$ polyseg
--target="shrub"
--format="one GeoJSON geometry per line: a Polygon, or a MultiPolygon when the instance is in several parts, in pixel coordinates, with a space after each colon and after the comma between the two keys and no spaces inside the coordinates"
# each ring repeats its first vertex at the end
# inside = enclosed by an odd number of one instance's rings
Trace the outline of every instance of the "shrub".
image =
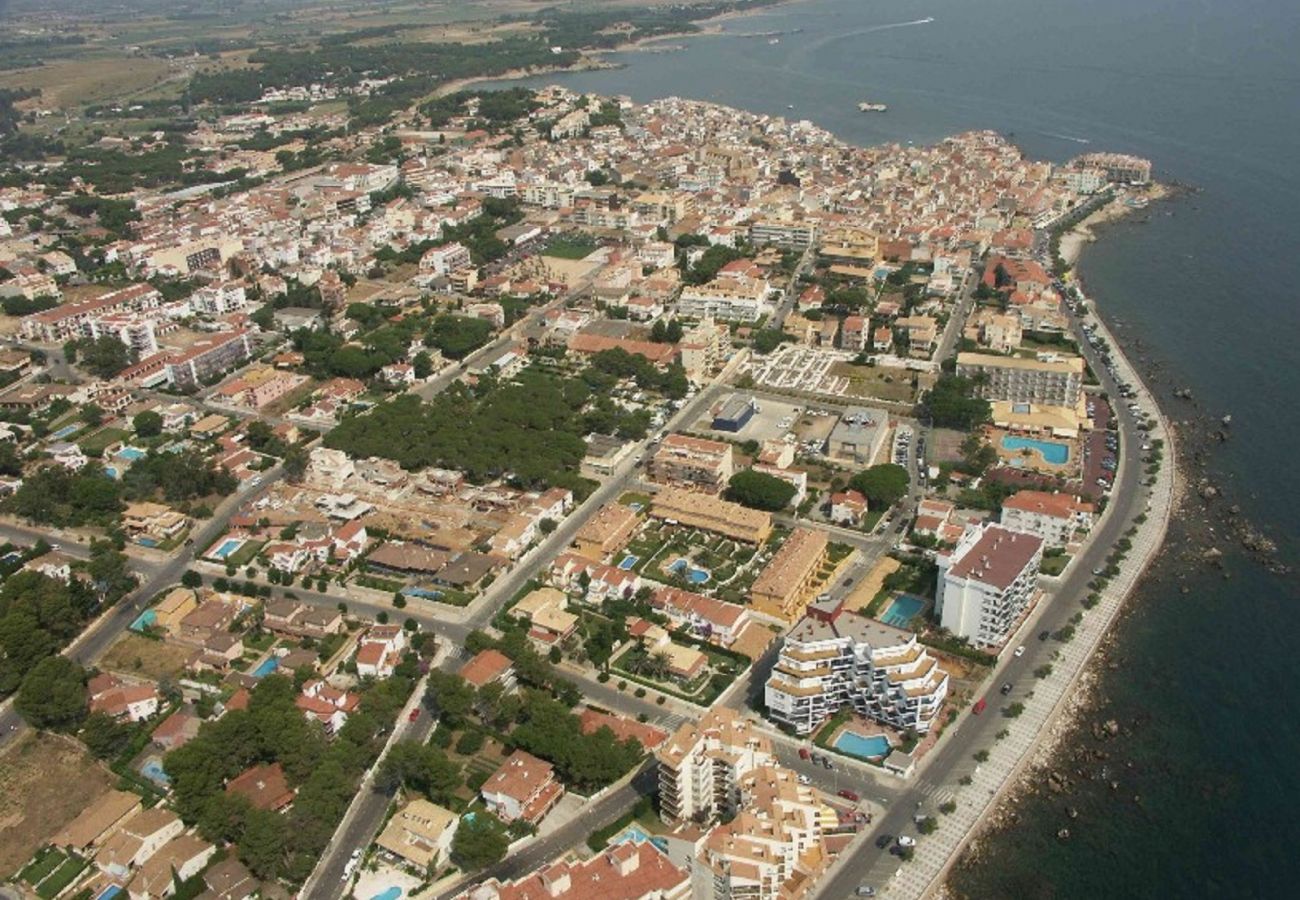
{"type": "Polygon", "coordinates": [[[455,748],[457,753],[468,756],[476,753],[481,750],[485,742],[483,734],[476,730],[469,730],[464,732],[456,743],[455,748]]]}
{"type": "Polygon", "coordinates": [[[972,755],[976,762],[982,763],[988,760],[989,756],[989,751],[982,749],[977,751],[972,755]]]}
{"type": "Polygon", "coordinates": [[[948,815],[954,812],[956,808],[956,804],[955,801],[949,800],[939,805],[938,809],[941,814],[948,815]]]}

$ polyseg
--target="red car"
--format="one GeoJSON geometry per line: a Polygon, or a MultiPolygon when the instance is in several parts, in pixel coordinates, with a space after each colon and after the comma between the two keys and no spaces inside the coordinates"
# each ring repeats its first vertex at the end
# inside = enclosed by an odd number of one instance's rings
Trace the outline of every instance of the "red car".
{"type": "Polygon", "coordinates": [[[852,802],[858,802],[860,799],[859,795],[854,791],[846,789],[838,790],[838,795],[852,802]]]}
{"type": "Polygon", "coordinates": [[[980,700],[975,703],[972,709],[973,714],[978,715],[983,712],[987,705],[986,699],[981,698],[980,700]]]}
{"type": "Polygon", "coordinates": [[[804,748],[799,748],[799,754],[800,758],[806,760],[810,759],[811,754],[808,749],[804,748]]]}
{"type": "Polygon", "coordinates": [[[414,722],[418,720],[420,713],[419,707],[416,707],[410,712],[409,717],[409,721],[414,722]]]}

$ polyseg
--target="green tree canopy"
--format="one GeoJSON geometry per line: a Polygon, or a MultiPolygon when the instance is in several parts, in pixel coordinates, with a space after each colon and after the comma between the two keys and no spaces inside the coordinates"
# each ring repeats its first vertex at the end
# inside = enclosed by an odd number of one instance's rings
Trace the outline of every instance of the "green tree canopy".
{"type": "Polygon", "coordinates": [[[750,469],[738,472],[731,478],[725,493],[726,499],[739,503],[750,508],[771,511],[777,511],[785,508],[796,494],[797,488],[788,481],[769,474],[750,469]]]}
{"type": "Polygon", "coordinates": [[[907,494],[909,478],[906,468],[892,463],[873,466],[855,474],[849,481],[849,486],[865,495],[872,506],[891,506],[907,494]]]}
{"type": "Polygon", "coordinates": [[[15,701],[16,709],[30,725],[37,728],[64,732],[75,730],[87,714],[86,671],[66,657],[56,655],[43,658],[24,678],[15,701]]]}

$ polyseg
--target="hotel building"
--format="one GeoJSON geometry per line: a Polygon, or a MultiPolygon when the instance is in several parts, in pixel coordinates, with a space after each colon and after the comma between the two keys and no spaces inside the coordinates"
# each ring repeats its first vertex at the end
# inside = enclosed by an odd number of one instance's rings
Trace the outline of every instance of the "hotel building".
{"type": "Polygon", "coordinates": [[[968,528],[951,554],[940,554],[936,606],[941,625],[955,636],[967,639],[976,646],[994,646],[1002,643],[1034,595],[1044,542],[1037,536],[986,523],[968,528]]]}

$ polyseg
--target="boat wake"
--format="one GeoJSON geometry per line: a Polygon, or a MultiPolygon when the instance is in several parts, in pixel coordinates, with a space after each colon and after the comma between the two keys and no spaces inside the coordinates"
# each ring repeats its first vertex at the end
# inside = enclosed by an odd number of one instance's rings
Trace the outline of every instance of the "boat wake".
{"type": "Polygon", "coordinates": [[[1091,143],[1090,139],[1051,132],[1039,132],[1045,136],[1082,145],[1087,145],[1091,143]]]}

